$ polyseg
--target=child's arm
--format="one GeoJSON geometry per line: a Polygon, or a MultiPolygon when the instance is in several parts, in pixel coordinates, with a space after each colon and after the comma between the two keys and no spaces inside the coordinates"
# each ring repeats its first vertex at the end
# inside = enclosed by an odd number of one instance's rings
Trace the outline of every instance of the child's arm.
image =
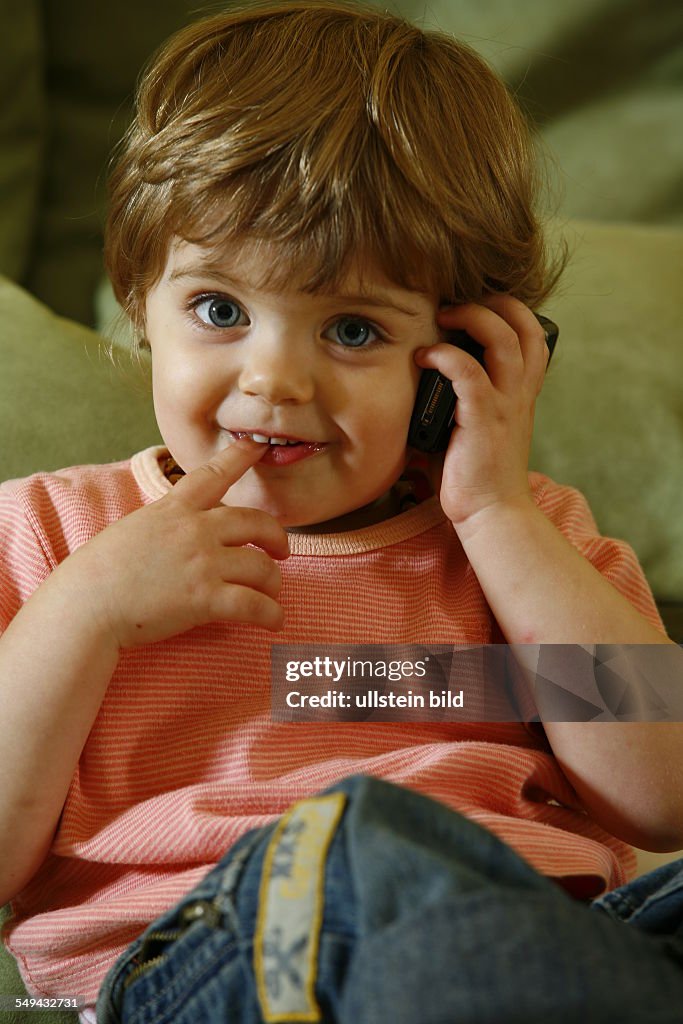
{"type": "MultiPolygon", "coordinates": [[[[622,594],[592,566],[533,504],[518,503],[483,514],[458,533],[494,615],[509,643],[522,644],[546,643],[665,644],[672,642],[646,621],[622,594]]],[[[562,768],[591,816],[610,832],[639,847],[662,851],[683,848],[683,723],[580,723],[544,722],[545,733],[562,768]]],[[[683,653],[681,659],[681,684],[683,688],[683,653]]]]}
{"type": "MultiPolygon", "coordinates": [[[[509,297],[495,296],[484,304],[456,307],[441,316],[443,326],[465,329],[486,348],[486,373],[475,360],[448,344],[421,351],[418,364],[437,368],[452,379],[458,396],[456,424],[439,482],[441,502],[453,525],[504,636],[510,644],[667,644],[672,642],[655,628],[582,556],[535,505],[529,486],[527,468],[535,400],[542,384],[548,354],[535,318],[523,304],[509,297]]],[[[592,817],[610,832],[642,848],[672,850],[683,846],[683,723],[543,723],[557,759],[592,817]]]]}
{"type": "Polygon", "coordinates": [[[168,495],[113,524],[67,558],[25,603],[0,639],[0,714],[4,738],[0,751],[0,906],[22,889],[34,874],[48,852],[77,762],[113,674],[122,648],[158,641],[210,621],[227,620],[252,623],[273,630],[281,628],[284,614],[277,601],[281,575],[273,559],[288,556],[287,533],[266,512],[220,505],[225,492],[265,451],[264,447],[240,441],[180,481],[168,495]]]}

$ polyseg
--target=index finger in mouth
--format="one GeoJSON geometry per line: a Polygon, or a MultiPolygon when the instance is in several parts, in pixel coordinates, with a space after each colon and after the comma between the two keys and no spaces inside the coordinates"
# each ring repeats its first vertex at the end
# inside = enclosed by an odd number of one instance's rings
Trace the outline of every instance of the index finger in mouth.
{"type": "Polygon", "coordinates": [[[233,484],[237,482],[249,468],[260,460],[268,449],[268,445],[264,445],[247,438],[240,438],[232,441],[221,451],[202,465],[191,471],[174,485],[173,492],[184,501],[200,509],[209,509],[217,506],[233,484]]]}

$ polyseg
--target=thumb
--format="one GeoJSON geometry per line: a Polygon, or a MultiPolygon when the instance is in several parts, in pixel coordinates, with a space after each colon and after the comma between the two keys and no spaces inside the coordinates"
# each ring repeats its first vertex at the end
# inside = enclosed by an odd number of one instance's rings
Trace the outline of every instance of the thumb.
{"type": "Polygon", "coordinates": [[[174,485],[172,493],[180,497],[182,501],[202,510],[207,510],[218,506],[229,488],[240,479],[249,468],[261,459],[268,449],[268,445],[241,438],[234,441],[207,462],[188,473],[174,485]]]}

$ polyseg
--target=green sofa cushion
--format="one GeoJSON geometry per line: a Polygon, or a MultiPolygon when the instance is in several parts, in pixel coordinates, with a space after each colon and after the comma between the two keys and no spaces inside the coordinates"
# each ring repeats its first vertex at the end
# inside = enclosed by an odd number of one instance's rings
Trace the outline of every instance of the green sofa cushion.
{"type": "Polygon", "coordinates": [[[563,228],[574,254],[562,284],[562,293],[548,303],[546,311],[560,325],[560,336],[538,407],[531,464],[559,481],[577,486],[587,497],[602,533],[628,540],[636,550],[658,600],[683,601],[683,395],[683,347],[681,337],[679,292],[683,273],[683,230],[575,221],[563,228]]]}
{"type": "Polygon", "coordinates": [[[0,480],[79,463],[114,461],[128,456],[131,452],[160,440],[148,391],[136,370],[117,369],[109,358],[101,337],[91,330],[57,316],[14,283],[0,277],[0,439],[0,480]]]}

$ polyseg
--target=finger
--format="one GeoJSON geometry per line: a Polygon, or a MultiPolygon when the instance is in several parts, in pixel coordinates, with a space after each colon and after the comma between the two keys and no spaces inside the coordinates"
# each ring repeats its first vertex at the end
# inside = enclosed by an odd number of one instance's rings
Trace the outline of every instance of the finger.
{"type": "Polygon", "coordinates": [[[440,343],[417,351],[414,358],[420,367],[438,370],[450,382],[457,399],[455,410],[455,419],[459,426],[463,426],[482,415],[486,410],[491,408],[493,385],[484,368],[471,356],[462,350],[452,345],[440,343]]]}
{"type": "Polygon", "coordinates": [[[465,384],[469,390],[473,389],[486,390],[491,388],[491,381],[484,367],[471,355],[456,345],[444,343],[437,343],[428,347],[418,349],[414,354],[415,361],[421,368],[437,370],[452,382],[456,394],[460,395],[461,385],[465,384]]]}
{"type": "Polygon", "coordinates": [[[275,561],[258,548],[242,548],[224,550],[219,557],[216,567],[224,583],[235,584],[255,590],[277,599],[281,589],[282,579],[280,568],[275,561]]]}
{"type": "Polygon", "coordinates": [[[212,605],[212,615],[215,621],[231,621],[241,623],[250,623],[272,631],[280,631],[284,624],[284,612],[280,604],[271,597],[256,590],[236,584],[225,584],[217,589],[212,605]]]}
{"type": "Polygon", "coordinates": [[[500,313],[501,305],[496,309],[490,308],[482,302],[465,304],[440,310],[437,317],[437,323],[443,330],[464,330],[477,343],[482,347],[484,364],[487,373],[495,388],[505,391],[511,391],[518,387],[520,378],[524,371],[524,362],[518,336],[514,328],[500,313]]]}
{"type": "Polygon", "coordinates": [[[484,301],[487,307],[493,310],[511,326],[517,337],[524,364],[525,376],[538,392],[542,384],[550,353],[546,342],[545,331],[535,315],[524,303],[510,295],[488,295],[484,301]]]}
{"type": "Polygon", "coordinates": [[[261,548],[274,558],[283,559],[289,557],[289,548],[288,535],[280,523],[270,514],[262,510],[246,507],[221,505],[209,511],[209,515],[212,519],[216,539],[225,547],[238,547],[249,544],[261,548]]]}
{"type": "Polygon", "coordinates": [[[212,509],[219,504],[231,486],[241,478],[247,470],[263,457],[269,446],[247,439],[239,439],[234,441],[205,464],[191,471],[176,483],[171,493],[184,502],[200,510],[212,509]]]}

